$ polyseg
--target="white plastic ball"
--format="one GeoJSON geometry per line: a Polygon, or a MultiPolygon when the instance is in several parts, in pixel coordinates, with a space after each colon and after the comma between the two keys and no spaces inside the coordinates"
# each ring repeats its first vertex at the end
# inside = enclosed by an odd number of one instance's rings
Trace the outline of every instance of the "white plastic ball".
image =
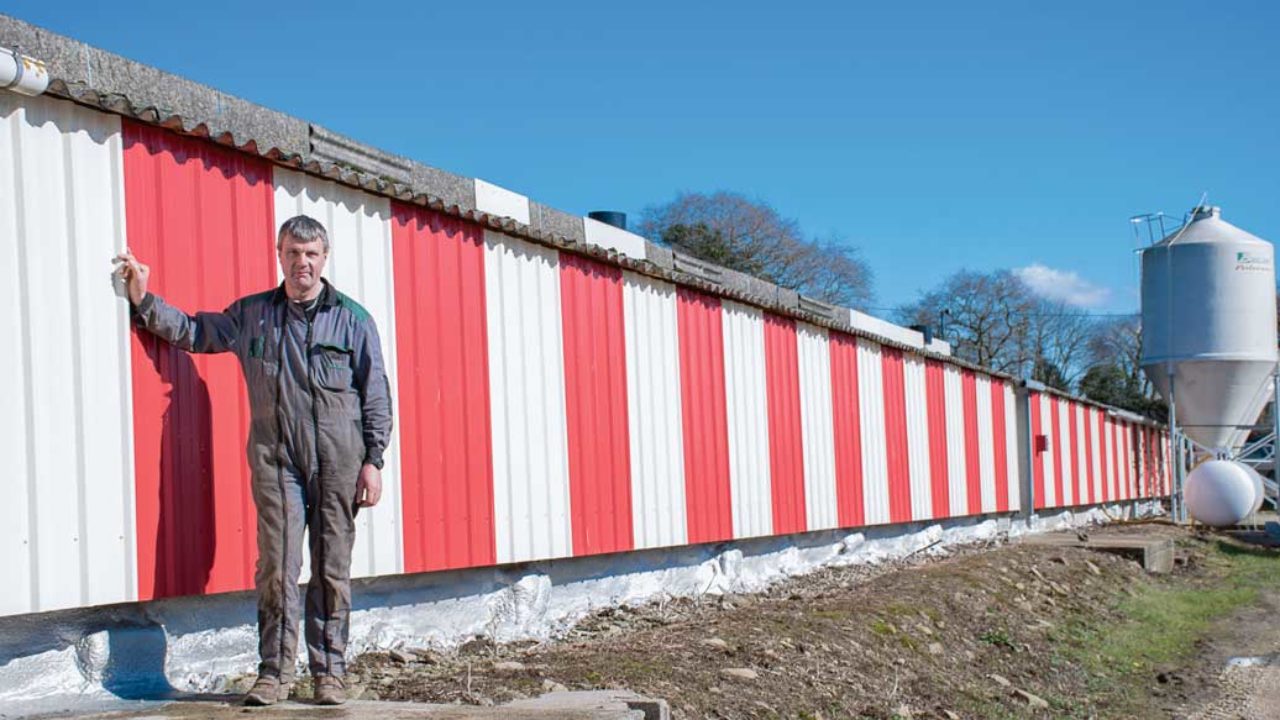
{"type": "Polygon", "coordinates": [[[1260,477],[1255,484],[1255,474],[1247,467],[1239,463],[1222,460],[1211,460],[1202,464],[1190,473],[1186,479],[1185,492],[1186,507],[1193,518],[1207,525],[1218,527],[1235,525],[1248,517],[1260,501],[1260,477]]]}
{"type": "Polygon", "coordinates": [[[1254,482],[1256,497],[1250,514],[1256,513],[1260,510],[1265,498],[1265,491],[1264,480],[1261,474],[1252,466],[1242,463],[1240,463],[1250,474],[1254,482]]]}

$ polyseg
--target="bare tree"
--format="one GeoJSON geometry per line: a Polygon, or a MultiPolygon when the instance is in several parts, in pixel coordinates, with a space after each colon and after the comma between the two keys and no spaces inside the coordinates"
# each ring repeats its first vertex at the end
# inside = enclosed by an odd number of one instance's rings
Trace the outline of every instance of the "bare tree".
{"type": "Polygon", "coordinates": [[[1069,390],[1077,383],[1089,366],[1090,343],[1095,334],[1094,321],[1085,313],[1064,303],[1039,300],[1030,312],[1028,326],[1028,345],[1023,355],[1032,365],[1032,378],[1063,390],[1069,390]]]}
{"type": "Polygon", "coordinates": [[[1030,314],[1037,304],[1035,298],[1025,284],[1009,271],[1000,271],[986,274],[963,270],[952,275],[934,290],[924,294],[914,303],[898,308],[898,319],[905,324],[926,324],[939,328],[956,356],[980,365],[1011,374],[1022,374],[1027,368],[1028,337],[1031,326],[1030,314]]]}
{"type": "Polygon", "coordinates": [[[1135,315],[1109,319],[1095,324],[1087,346],[1090,365],[1113,365],[1119,368],[1125,378],[1139,388],[1144,395],[1151,395],[1151,386],[1141,369],[1142,336],[1140,318],[1135,315]]]}
{"type": "Polygon", "coordinates": [[[729,268],[761,277],[779,285],[827,302],[853,307],[864,307],[871,299],[872,274],[854,249],[836,237],[821,241],[806,239],[797,220],[783,217],[771,206],[736,193],[721,191],[712,194],[682,193],[669,203],[648,208],[643,213],[638,228],[640,233],[680,251],[729,268]]]}

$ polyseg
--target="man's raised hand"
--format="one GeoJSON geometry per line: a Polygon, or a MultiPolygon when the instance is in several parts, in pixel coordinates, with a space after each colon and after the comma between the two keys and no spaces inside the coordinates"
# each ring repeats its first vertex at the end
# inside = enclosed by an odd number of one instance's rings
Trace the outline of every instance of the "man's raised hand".
{"type": "Polygon", "coordinates": [[[116,256],[112,261],[118,265],[115,272],[125,280],[128,296],[131,303],[136,306],[142,301],[146,294],[150,268],[136,259],[130,250],[126,248],[122,253],[116,256]]]}

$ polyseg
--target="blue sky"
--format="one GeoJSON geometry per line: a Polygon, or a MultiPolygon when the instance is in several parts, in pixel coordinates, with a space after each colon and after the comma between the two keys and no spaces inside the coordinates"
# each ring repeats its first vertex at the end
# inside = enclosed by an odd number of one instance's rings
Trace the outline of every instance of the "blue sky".
{"type": "Polygon", "coordinates": [[[1280,239],[1280,42],[1280,4],[1262,2],[878,3],[437,3],[291,4],[227,2],[142,6],[9,0],[3,12],[453,172],[483,178],[570,212],[617,208],[633,215],[682,191],[733,190],[768,201],[816,236],[837,236],[860,249],[876,276],[875,308],[905,303],[958,269],[1027,268],[1040,287],[1104,313],[1136,310],[1137,266],[1128,216],[1158,210],[1180,215],[1206,193],[1229,221],[1265,238],[1280,239]]]}

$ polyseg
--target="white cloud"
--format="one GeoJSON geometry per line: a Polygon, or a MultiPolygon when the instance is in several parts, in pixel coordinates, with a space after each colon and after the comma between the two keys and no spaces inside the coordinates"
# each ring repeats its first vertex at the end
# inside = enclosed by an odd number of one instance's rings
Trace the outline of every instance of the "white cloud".
{"type": "Polygon", "coordinates": [[[1054,269],[1039,263],[1034,263],[1026,267],[1018,268],[1013,271],[1032,291],[1044,298],[1083,308],[1096,308],[1106,303],[1110,296],[1110,289],[1092,284],[1074,272],[1054,269]]]}

